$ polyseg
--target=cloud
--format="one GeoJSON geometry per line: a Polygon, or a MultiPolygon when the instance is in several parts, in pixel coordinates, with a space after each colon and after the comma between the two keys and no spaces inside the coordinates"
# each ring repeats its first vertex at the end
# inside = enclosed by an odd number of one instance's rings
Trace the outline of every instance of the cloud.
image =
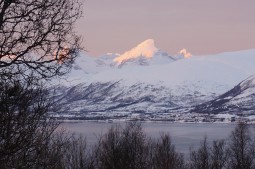
{"type": "Polygon", "coordinates": [[[188,52],[187,51],[184,47],[183,49],[178,52],[178,54],[185,56],[184,57],[184,58],[188,58],[192,56],[192,54],[188,52]]]}

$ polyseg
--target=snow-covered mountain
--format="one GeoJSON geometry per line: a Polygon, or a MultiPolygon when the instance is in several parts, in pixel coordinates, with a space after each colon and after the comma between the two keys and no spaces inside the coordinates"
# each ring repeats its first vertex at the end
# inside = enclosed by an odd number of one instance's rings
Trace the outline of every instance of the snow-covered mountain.
{"type": "Polygon", "coordinates": [[[252,76],[247,79],[243,81],[232,89],[213,100],[196,106],[193,111],[193,112],[202,113],[215,113],[213,114],[222,113],[233,113],[237,114],[237,113],[241,114],[242,113],[251,114],[255,114],[255,76],[252,76]]]}
{"type": "Polygon", "coordinates": [[[250,50],[225,53],[215,55],[201,56],[193,56],[183,48],[177,55],[172,56],[154,46],[154,40],[150,39],[143,42],[132,49],[122,54],[116,54],[110,53],[100,57],[91,57],[85,52],[80,54],[75,63],[72,70],[64,79],[60,79],[57,83],[61,84],[56,91],[57,93],[55,98],[61,105],[59,112],[67,114],[84,114],[94,112],[103,112],[107,114],[112,114],[115,112],[141,112],[145,113],[166,112],[187,112],[193,109],[194,106],[213,100],[227,91],[231,90],[236,85],[248,77],[255,74],[255,50],[250,50]]]}

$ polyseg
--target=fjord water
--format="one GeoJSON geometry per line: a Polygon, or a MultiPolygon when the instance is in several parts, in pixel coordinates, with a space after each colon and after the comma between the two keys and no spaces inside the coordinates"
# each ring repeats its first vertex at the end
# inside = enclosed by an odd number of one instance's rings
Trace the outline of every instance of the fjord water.
{"type": "MultiPolygon", "coordinates": [[[[227,139],[231,133],[235,126],[234,124],[214,123],[180,123],[158,122],[143,122],[142,125],[143,129],[147,136],[155,139],[159,137],[163,133],[167,133],[171,135],[172,140],[176,147],[177,151],[178,151],[187,155],[189,152],[190,148],[197,148],[202,140],[206,137],[210,144],[214,140],[223,139],[227,139]]],[[[80,134],[86,137],[88,145],[92,146],[97,142],[98,138],[107,132],[109,128],[113,125],[118,125],[125,126],[125,122],[114,123],[100,122],[84,122],[65,122],[60,125],[65,128],[68,132],[73,133],[80,134]]]]}

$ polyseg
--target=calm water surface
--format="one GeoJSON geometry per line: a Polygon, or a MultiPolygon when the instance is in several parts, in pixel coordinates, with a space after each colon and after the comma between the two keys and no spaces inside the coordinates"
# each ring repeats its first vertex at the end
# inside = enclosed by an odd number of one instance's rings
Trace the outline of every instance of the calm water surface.
{"type": "MultiPolygon", "coordinates": [[[[234,129],[235,125],[231,124],[224,124],[200,123],[196,124],[186,123],[179,123],[157,122],[146,122],[142,124],[143,128],[147,136],[154,138],[158,138],[161,133],[169,133],[175,146],[178,151],[183,153],[188,154],[190,147],[197,148],[199,145],[202,139],[206,136],[209,142],[213,140],[220,139],[224,139],[228,138],[232,130],[234,129]]],[[[87,139],[88,145],[92,145],[96,143],[98,138],[102,135],[107,132],[109,128],[113,125],[121,125],[123,126],[127,123],[123,122],[116,123],[96,122],[65,122],[61,125],[68,131],[71,132],[75,132],[76,134],[80,134],[84,135],[87,139]]]]}

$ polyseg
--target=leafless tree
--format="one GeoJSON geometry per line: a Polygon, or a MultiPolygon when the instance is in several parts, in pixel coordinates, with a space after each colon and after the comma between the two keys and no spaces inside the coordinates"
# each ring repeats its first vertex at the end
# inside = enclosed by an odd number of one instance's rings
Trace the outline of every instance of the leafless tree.
{"type": "Polygon", "coordinates": [[[227,147],[225,143],[225,140],[214,140],[211,146],[210,145],[208,142],[206,136],[202,142],[201,141],[200,147],[196,150],[191,151],[190,156],[190,161],[188,164],[189,167],[187,168],[196,169],[224,169],[227,167],[228,159],[227,147]]]}
{"type": "Polygon", "coordinates": [[[142,130],[141,125],[137,123],[129,123],[123,130],[120,126],[116,126],[111,128],[106,135],[99,140],[96,156],[98,160],[97,159],[98,168],[107,169],[144,169],[148,168],[148,146],[145,135],[142,130]]]}
{"type": "Polygon", "coordinates": [[[122,166],[121,162],[120,157],[121,159],[121,131],[120,126],[112,126],[104,136],[99,139],[98,144],[95,149],[96,153],[95,152],[95,157],[97,160],[97,168],[112,169],[122,168],[120,167],[122,166]]]}
{"type": "Polygon", "coordinates": [[[122,146],[122,152],[124,165],[126,169],[144,169],[148,168],[147,165],[148,146],[147,142],[147,138],[142,129],[142,128],[141,124],[137,123],[129,123],[124,129],[122,133],[123,133],[122,146]]]}
{"type": "Polygon", "coordinates": [[[222,169],[226,168],[228,159],[228,154],[227,152],[225,140],[218,140],[218,141],[216,140],[215,142],[214,140],[211,148],[210,157],[210,168],[213,169],[222,169]]]}
{"type": "Polygon", "coordinates": [[[22,75],[29,75],[31,71],[43,78],[47,77],[51,77],[55,75],[61,75],[66,72],[71,65],[70,64],[77,55],[80,48],[80,37],[74,33],[74,25],[77,19],[81,17],[81,8],[82,4],[81,0],[0,0],[0,73],[1,77],[14,75],[18,73],[22,70],[22,75]]]}
{"type": "Polygon", "coordinates": [[[209,161],[210,155],[210,148],[208,144],[207,138],[205,137],[203,141],[202,141],[200,146],[198,150],[194,150],[190,152],[190,164],[189,164],[191,169],[209,169],[210,159],[209,161]]]}
{"type": "Polygon", "coordinates": [[[81,136],[72,135],[68,141],[67,142],[64,153],[64,158],[62,159],[62,163],[64,167],[64,169],[93,169],[95,165],[94,160],[94,156],[92,156],[92,153],[87,146],[86,140],[85,137],[80,135],[81,136]]]}
{"type": "Polygon", "coordinates": [[[67,141],[64,136],[57,136],[53,133],[59,125],[48,117],[48,113],[52,105],[48,91],[44,89],[40,83],[40,79],[50,78],[56,75],[61,75],[67,72],[80,49],[80,37],[75,34],[74,29],[74,25],[77,19],[81,17],[82,0],[0,0],[0,98],[0,160],[1,168],[57,168],[61,168],[60,161],[63,157],[64,145],[67,141]]]}
{"type": "Polygon", "coordinates": [[[250,169],[255,168],[254,162],[255,158],[254,140],[252,138],[252,134],[249,128],[249,125],[245,123],[241,122],[242,123],[239,123],[232,133],[230,137],[229,146],[229,151],[230,159],[229,161],[228,168],[235,169],[250,169]]]}
{"type": "Polygon", "coordinates": [[[152,160],[151,158],[152,164],[152,168],[155,169],[181,169],[185,168],[184,165],[184,160],[183,155],[177,152],[176,153],[175,147],[172,143],[170,136],[168,134],[164,134],[158,139],[157,143],[152,146],[152,160]]]}
{"type": "Polygon", "coordinates": [[[44,149],[43,147],[48,144],[51,136],[53,132],[56,128],[58,124],[46,118],[47,113],[50,107],[50,103],[46,96],[47,92],[34,83],[33,80],[27,81],[24,83],[18,80],[5,80],[1,79],[0,82],[0,151],[0,160],[1,168],[30,168],[38,162],[36,158],[44,149]]]}

